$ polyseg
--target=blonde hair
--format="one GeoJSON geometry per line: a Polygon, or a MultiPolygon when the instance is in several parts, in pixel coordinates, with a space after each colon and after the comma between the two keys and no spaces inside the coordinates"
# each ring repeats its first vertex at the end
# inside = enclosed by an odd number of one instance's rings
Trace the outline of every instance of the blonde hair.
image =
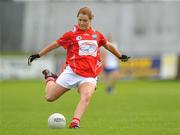
{"type": "Polygon", "coordinates": [[[79,14],[87,15],[91,21],[94,16],[92,13],[91,9],[87,7],[82,7],[84,8],[80,8],[77,15],[78,18],[79,14]]]}

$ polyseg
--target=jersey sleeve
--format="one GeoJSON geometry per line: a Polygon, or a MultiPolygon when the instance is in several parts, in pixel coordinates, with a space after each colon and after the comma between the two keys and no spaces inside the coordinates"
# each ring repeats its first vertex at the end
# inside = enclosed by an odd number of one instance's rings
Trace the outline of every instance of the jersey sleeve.
{"type": "Polygon", "coordinates": [[[105,37],[102,33],[98,32],[99,38],[99,46],[103,46],[107,43],[107,39],[105,37]]]}
{"type": "Polygon", "coordinates": [[[67,32],[57,40],[56,41],[57,43],[65,49],[68,48],[69,45],[71,45],[71,39],[72,31],[68,31],[70,32],[67,32]]]}

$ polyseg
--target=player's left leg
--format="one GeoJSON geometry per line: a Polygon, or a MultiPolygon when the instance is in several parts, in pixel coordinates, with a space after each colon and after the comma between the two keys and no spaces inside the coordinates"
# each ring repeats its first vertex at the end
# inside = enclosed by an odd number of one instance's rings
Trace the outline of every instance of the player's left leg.
{"type": "Polygon", "coordinates": [[[70,89],[64,87],[60,85],[55,82],[58,77],[58,76],[54,74],[47,69],[44,69],[46,70],[42,70],[44,71],[42,72],[45,78],[46,82],[45,97],[45,99],[49,102],[55,101],[57,99],[61,96],[70,89]]]}
{"type": "Polygon", "coordinates": [[[96,84],[88,82],[84,82],[86,83],[81,84],[78,89],[78,90],[80,94],[80,99],[78,105],[76,107],[74,114],[74,116],[70,125],[68,126],[71,128],[77,128],[79,127],[79,123],[82,116],[86,111],[92,95],[93,95],[94,92],[96,88],[96,84]]]}

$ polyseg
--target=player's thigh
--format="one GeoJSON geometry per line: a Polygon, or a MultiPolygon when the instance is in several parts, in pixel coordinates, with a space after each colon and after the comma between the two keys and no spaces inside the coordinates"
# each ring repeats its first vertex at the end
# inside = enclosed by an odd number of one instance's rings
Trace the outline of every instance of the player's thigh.
{"type": "Polygon", "coordinates": [[[83,97],[91,97],[91,95],[95,92],[96,86],[96,84],[88,82],[84,82],[86,83],[81,83],[83,84],[79,85],[78,90],[82,98],[83,97]]]}
{"type": "Polygon", "coordinates": [[[56,83],[55,83],[52,88],[49,92],[48,94],[53,97],[58,97],[62,95],[69,90],[69,89],[62,86],[56,83]]]}

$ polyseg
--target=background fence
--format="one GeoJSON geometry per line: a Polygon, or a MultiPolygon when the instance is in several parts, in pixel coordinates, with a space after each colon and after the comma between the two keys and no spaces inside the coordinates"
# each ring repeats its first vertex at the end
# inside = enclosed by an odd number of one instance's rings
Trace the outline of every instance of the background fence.
{"type": "MultiPolygon", "coordinates": [[[[117,43],[120,49],[127,54],[133,57],[159,57],[159,59],[166,55],[176,55],[177,58],[180,53],[180,1],[150,0],[89,0],[85,1],[75,0],[43,0],[39,1],[21,0],[7,1],[0,1],[0,47],[1,53],[5,54],[8,52],[24,53],[29,54],[37,52],[49,43],[57,39],[65,32],[72,29],[73,25],[77,23],[76,16],[79,8],[86,6],[91,7],[95,16],[93,23],[94,28],[97,29],[106,35],[110,32],[117,43]]],[[[1,57],[1,66],[5,63],[1,57]]],[[[63,51],[62,49],[58,49],[58,53],[63,51]]],[[[175,65],[178,65],[178,58],[177,61],[175,65]]],[[[176,66],[177,72],[178,73],[178,66],[176,66]]],[[[5,70],[1,67],[1,71],[5,70]]],[[[21,57],[27,57],[26,55],[21,57]]]]}

